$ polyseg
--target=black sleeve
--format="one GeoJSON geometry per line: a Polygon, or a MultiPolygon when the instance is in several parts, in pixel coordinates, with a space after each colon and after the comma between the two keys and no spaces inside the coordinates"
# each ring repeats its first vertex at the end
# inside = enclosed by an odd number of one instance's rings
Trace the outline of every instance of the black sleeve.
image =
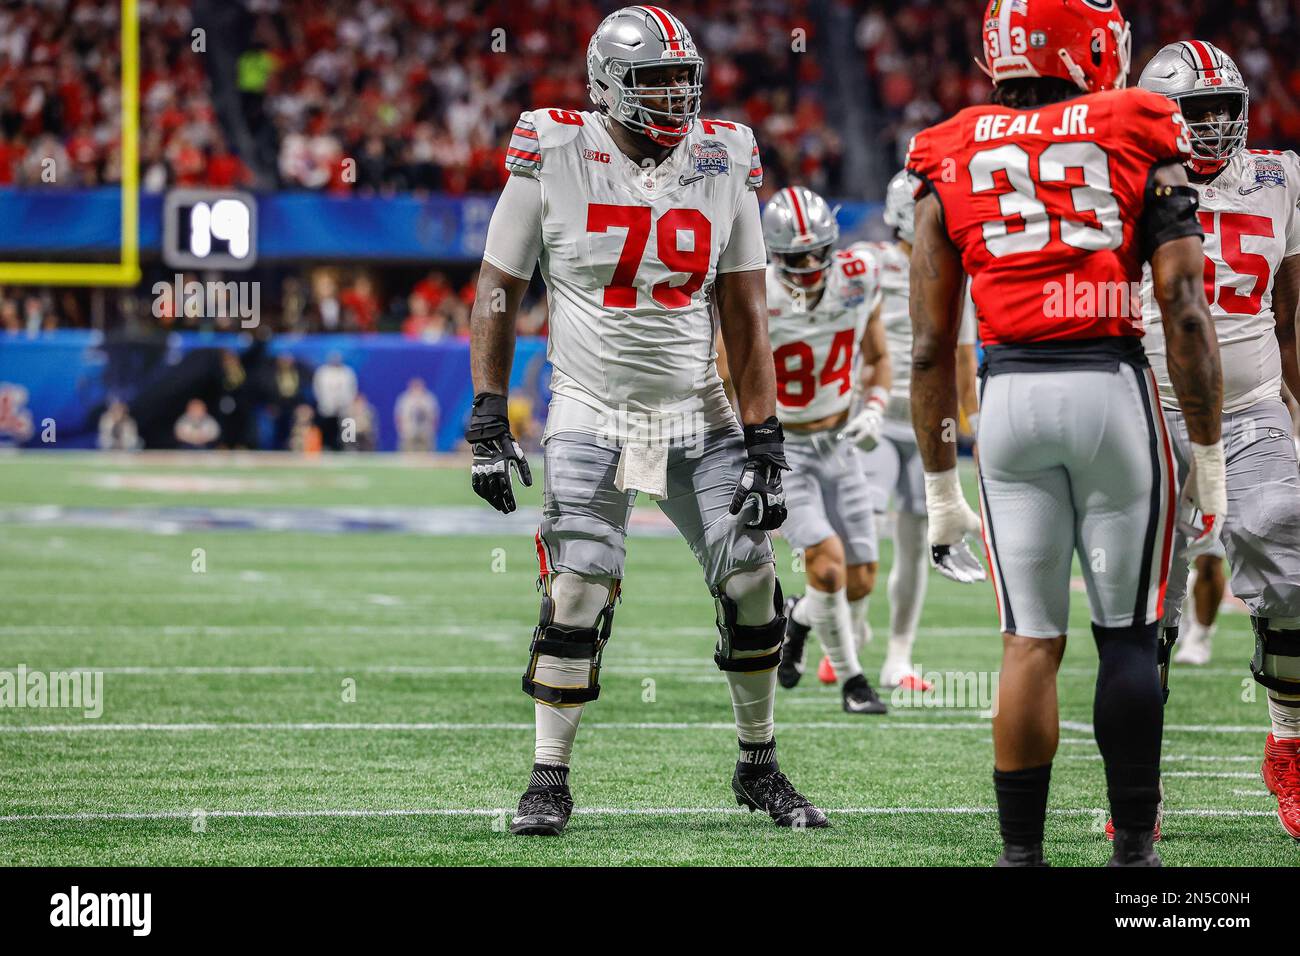
{"type": "Polygon", "coordinates": [[[1189,236],[1205,237],[1197,213],[1199,206],[1199,196],[1196,190],[1190,186],[1172,186],[1155,183],[1156,166],[1150,173],[1144,195],[1144,206],[1139,226],[1139,231],[1143,261],[1149,261],[1160,246],[1173,240],[1189,236]]]}

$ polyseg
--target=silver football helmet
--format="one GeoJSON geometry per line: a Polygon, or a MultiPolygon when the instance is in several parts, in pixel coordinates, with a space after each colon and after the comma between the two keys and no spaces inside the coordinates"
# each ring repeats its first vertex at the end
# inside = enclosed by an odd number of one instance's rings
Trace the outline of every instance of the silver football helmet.
{"type": "Polygon", "coordinates": [[[1191,129],[1192,161],[1188,164],[1195,172],[1205,174],[1216,172],[1246,145],[1248,129],[1249,91],[1237,66],[1227,54],[1209,42],[1193,40],[1172,43],[1160,50],[1144,68],[1138,82],[1140,87],[1165,95],[1178,105],[1191,129]],[[1198,109],[1197,101],[1218,97],[1228,98],[1233,105],[1213,120],[1200,120],[1205,108],[1198,109]]]}
{"type": "Polygon", "coordinates": [[[592,36],[587,50],[588,88],[590,99],[614,120],[664,146],[673,146],[688,134],[700,112],[704,64],[687,29],[678,18],[658,6],[628,6],[607,15],[592,36]],[[638,80],[638,73],[650,69],[685,65],[690,71],[690,80],[686,85],[650,86],[638,80]]]}
{"type": "Polygon", "coordinates": [[[770,259],[776,266],[781,279],[790,286],[810,290],[821,289],[834,254],[834,246],[839,237],[839,228],[834,211],[822,197],[806,187],[797,186],[782,189],[768,201],[762,216],[763,233],[770,259]]]}
{"type": "Polygon", "coordinates": [[[892,176],[886,190],[883,218],[887,225],[897,230],[899,237],[909,243],[914,243],[915,202],[914,191],[915,181],[905,169],[892,176]]]}

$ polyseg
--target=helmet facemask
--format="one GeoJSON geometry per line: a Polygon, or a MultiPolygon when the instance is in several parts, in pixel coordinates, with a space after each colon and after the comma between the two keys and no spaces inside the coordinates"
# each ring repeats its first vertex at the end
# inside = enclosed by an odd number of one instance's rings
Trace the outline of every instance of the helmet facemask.
{"type": "Polygon", "coordinates": [[[609,74],[621,84],[613,117],[619,123],[646,136],[660,146],[675,146],[690,132],[699,114],[703,87],[703,61],[697,58],[684,58],[679,60],[643,65],[610,63],[609,74]],[[683,68],[688,71],[687,83],[664,82],[672,73],[683,68]]]}
{"type": "Polygon", "coordinates": [[[1195,172],[1205,174],[1216,172],[1247,145],[1249,94],[1246,90],[1214,90],[1210,89],[1184,94],[1175,98],[1190,130],[1192,160],[1189,164],[1195,172]],[[1218,114],[1214,119],[1195,119],[1192,117],[1204,117],[1209,111],[1218,114]]]}
{"type": "Polygon", "coordinates": [[[824,286],[827,272],[830,268],[833,256],[833,242],[821,246],[786,252],[773,252],[773,258],[782,281],[792,288],[811,292],[819,290],[824,286]]]}

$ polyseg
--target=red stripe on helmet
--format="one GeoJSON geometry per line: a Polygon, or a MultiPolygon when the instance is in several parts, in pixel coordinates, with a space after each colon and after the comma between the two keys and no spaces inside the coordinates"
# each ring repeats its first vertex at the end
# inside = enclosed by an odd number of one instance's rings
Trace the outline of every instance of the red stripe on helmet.
{"type": "Polygon", "coordinates": [[[1213,79],[1217,77],[1217,70],[1214,64],[1213,58],[1208,49],[1202,41],[1197,40],[1187,41],[1201,63],[1201,68],[1207,75],[1207,79],[1213,79]]]}
{"type": "Polygon", "coordinates": [[[660,8],[652,6],[644,6],[640,8],[650,14],[658,22],[668,44],[668,48],[672,50],[680,50],[681,46],[680,38],[670,15],[660,8]]]}
{"type": "Polygon", "coordinates": [[[799,228],[799,234],[802,236],[808,234],[807,222],[800,202],[797,193],[793,187],[788,187],[786,191],[788,195],[793,209],[795,213],[799,228]]]}

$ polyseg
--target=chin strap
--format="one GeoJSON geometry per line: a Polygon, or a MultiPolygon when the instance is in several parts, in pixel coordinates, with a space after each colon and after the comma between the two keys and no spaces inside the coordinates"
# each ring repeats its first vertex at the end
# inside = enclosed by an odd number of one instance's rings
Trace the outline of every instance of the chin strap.
{"type": "Polygon", "coordinates": [[[1188,167],[1197,175],[1207,177],[1216,175],[1224,169],[1228,163],[1227,159],[1218,160],[1200,159],[1202,158],[1192,157],[1187,162],[1188,167]]]}

